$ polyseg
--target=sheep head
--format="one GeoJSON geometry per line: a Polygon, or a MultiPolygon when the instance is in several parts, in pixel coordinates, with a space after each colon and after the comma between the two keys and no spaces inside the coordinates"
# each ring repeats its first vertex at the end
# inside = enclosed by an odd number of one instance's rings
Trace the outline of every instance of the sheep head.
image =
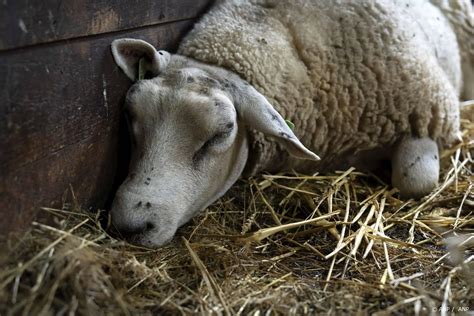
{"type": "Polygon", "coordinates": [[[139,40],[116,40],[112,45],[112,51],[117,64],[132,81],[136,79],[138,60],[143,57],[147,58],[147,69],[153,78],[136,81],[127,93],[126,103],[133,143],[133,148],[128,177],[117,192],[111,210],[112,223],[120,231],[129,236],[132,242],[151,247],[161,246],[171,239],[178,228],[225,193],[241,174],[246,164],[248,155],[247,129],[255,129],[273,137],[295,156],[305,159],[320,159],[300,142],[281,116],[260,93],[233,73],[221,68],[202,64],[185,57],[156,51],[150,44],[139,40]]]}

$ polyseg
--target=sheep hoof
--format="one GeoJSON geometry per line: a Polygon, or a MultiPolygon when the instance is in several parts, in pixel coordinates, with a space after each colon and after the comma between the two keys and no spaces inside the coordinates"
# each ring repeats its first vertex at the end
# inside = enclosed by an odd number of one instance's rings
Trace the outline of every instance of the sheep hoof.
{"type": "Polygon", "coordinates": [[[399,189],[400,193],[403,198],[420,198],[428,194],[438,185],[439,171],[440,167],[439,160],[438,146],[432,139],[426,138],[417,139],[413,138],[408,138],[401,141],[396,148],[392,160],[392,185],[399,189]]]}

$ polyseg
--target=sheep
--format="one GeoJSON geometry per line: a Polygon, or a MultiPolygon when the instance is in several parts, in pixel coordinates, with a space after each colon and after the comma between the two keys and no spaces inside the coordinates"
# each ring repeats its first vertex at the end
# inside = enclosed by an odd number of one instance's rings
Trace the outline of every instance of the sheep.
{"type": "Polygon", "coordinates": [[[437,185],[439,174],[439,149],[456,142],[459,130],[459,96],[469,83],[462,84],[461,55],[455,28],[438,7],[427,0],[412,1],[366,0],[311,1],[307,0],[226,0],[217,2],[200,20],[181,43],[176,54],[156,50],[150,43],[137,39],[117,39],[112,44],[112,54],[117,64],[132,81],[137,81],[127,92],[126,106],[131,118],[131,133],[135,143],[128,177],[117,192],[111,210],[112,224],[133,242],[150,247],[162,246],[173,237],[177,229],[224,194],[240,176],[251,176],[263,171],[276,172],[295,170],[302,172],[326,171],[354,166],[364,170],[373,170],[384,158],[392,161],[392,184],[399,189],[402,196],[418,198],[427,194],[437,185]],[[148,79],[137,78],[140,69],[148,74],[148,79]]]}

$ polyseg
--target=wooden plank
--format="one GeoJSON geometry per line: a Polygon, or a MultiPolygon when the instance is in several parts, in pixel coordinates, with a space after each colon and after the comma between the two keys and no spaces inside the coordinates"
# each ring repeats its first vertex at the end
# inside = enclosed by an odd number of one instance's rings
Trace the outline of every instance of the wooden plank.
{"type": "Polygon", "coordinates": [[[173,21],[195,18],[205,11],[211,1],[207,0],[78,0],[71,1],[57,0],[45,0],[41,1],[27,0],[3,0],[0,4],[0,50],[16,48],[25,46],[105,33],[119,30],[123,30],[173,21]]]}
{"type": "Polygon", "coordinates": [[[88,206],[101,206],[110,193],[114,179],[117,150],[120,109],[126,91],[130,83],[114,63],[110,50],[110,43],[114,38],[129,37],[141,38],[153,43],[160,43],[160,48],[173,51],[177,46],[178,41],[193,24],[193,19],[148,27],[137,30],[78,39],[66,43],[60,42],[12,51],[0,52],[0,100],[0,200],[0,233],[27,226],[40,206],[59,205],[63,194],[71,184],[81,204],[88,206]]]}

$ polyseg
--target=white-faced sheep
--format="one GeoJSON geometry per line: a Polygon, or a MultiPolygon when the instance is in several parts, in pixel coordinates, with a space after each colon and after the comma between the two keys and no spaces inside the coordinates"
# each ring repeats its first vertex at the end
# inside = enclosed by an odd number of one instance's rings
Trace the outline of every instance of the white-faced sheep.
{"type": "MultiPolygon", "coordinates": [[[[133,81],[137,79],[138,65],[142,64],[152,77],[134,84],[127,94],[127,107],[132,119],[132,132],[136,144],[128,177],[117,192],[111,212],[113,224],[121,231],[130,233],[134,242],[150,246],[159,246],[171,239],[179,227],[226,192],[242,173],[250,175],[263,171],[296,170],[306,172],[337,169],[351,165],[370,170],[382,159],[392,159],[392,183],[407,197],[420,197],[430,192],[437,184],[439,171],[438,149],[455,141],[459,128],[459,96],[462,90],[461,55],[469,73],[474,65],[468,54],[461,52],[455,24],[450,24],[442,10],[428,1],[350,0],[329,1],[279,0],[219,1],[181,42],[177,55],[158,50],[142,40],[124,39],[113,41],[112,50],[116,62],[133,81]],[[286,124],[285,119],[294,123],[294,131],[286,124]]],[[[462,15],[466,21],[472,18],[472,8],[467,6],[462,15]]]]}

